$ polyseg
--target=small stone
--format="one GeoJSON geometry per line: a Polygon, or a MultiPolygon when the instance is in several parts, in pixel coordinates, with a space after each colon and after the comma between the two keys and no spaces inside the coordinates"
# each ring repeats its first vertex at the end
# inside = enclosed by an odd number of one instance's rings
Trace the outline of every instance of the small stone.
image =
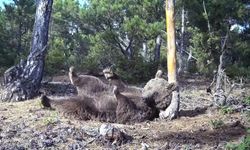
{"type": "Polygon", "coordinates": [[[19,150],[25,150],[25,147],[21,146],[20,146],[15,149],[19,150]]]}
{"type": "Polygon", "coordinates": [[[45,139],[45,135],[42,134],[38,137],[42,140],[45,139]]]}
{"type": "Polygon", "coordinates": [[[37,142],[33,139],[31,140],[30,141],[30,147],[33,149],[37,148],[38,146],[37,142]]]}
{"type": "Polygon", "coordinates": [[[149,146],[149,145],[143,142],[141,143],[142,147],[141,150],[148,150],[149,146]]]}
{"type": "Polygon", "coordinates": [[[80,150],[84,148],[85,147],[84,143],[80,142],[76,142],[78,143],[74,143],[68,146],[70,150],[80,150]]]}
{"type": "Polygon", "coordinates": [[[100,127],[99,131],[100,135],[104,136],[108,134],[109,134],[110,131],[111,133],[114,128],[111,124],[102,124],[100,127]]]}
{"type": "Polygon", "coordinates": [[[0,120],[6,120],[8,118],[4,116],[2,116],[1,115],[0,120]]]}
{"type": "Polygon", "coordinates": [[[46,147],[50,147],[53,146],[53,142],[54,144],[53,140],[49,139],[47,139],[43,141],[43,145],[46,147]]]}
{"type": "Polygon", "coordinates": [[[114,144],[112,145],[119,145],[125,143],[126,143],[132,140],[132,137],[126,134],[119,129],[115,127],[110,124],[102,124],[100,128],[99,129],[99,133],[102,137],[105,140],[103,141],[108,141],[112,143],[114,144]]]}

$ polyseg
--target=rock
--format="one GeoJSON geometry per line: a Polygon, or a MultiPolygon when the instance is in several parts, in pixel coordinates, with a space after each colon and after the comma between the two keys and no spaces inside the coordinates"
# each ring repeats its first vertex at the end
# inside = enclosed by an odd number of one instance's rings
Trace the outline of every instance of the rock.
{"type": "Polygon", "coordinates": [[[25,150],[25,147],[21,146],[17,146],[16,149],[17,150],[25,150]]]}
{"type": "Polygon", "coordinates": [[[102,124],[100,127],[99,131],[100,135],[105,136],[108,134],[112,133],[112,130],[115,128],[110,124],[102,124]]]}
{"type": "Polygon", "coordinates": [[[0,120],[6,120],[8,118],[4,116],[2,116],[1,115],[0,120]]]}
{"type": "Polygon", "coordinates": [[[84,149],[84,148],[86,144],[87,143],[80,142],[75,143],[71,144],[68,146],[69,150],[80,150],[84,149]]]}
{"type": "Polygon", "coordinates": [[[107,143],[112,143],[112,145],[120,145],[128,142],[132,140],[132,137],[128,135],[119,129],[115,127],[110,124],[102,124],[99,129],[99,133],[101,136],[101,137],[103,140],[109,142],[107,143]]]}
{"type": "Polygon", "coordinates": [[[2,108],[4,109],[0,109],[0,111],[7,111],[9,109],[6,108],[2,108]]]}
{"type": "Polygon", "coordinates": [[[30,140],[30,148],[32,149],[36,149],[38,146],[38,144],[35,139],[31,139],[33,140],[30,140]]]}
{"type": "Polygon", "coordinates": [[[6,133],[6,138],[12,138],[16,135],[17,131],[13,130],[8,130],[6,133]]]}
{"type": "Polygon", "coordinates": [[[43,141],[43,146],[45,147],[49,147],[53,146],[54,143],[53,140],[49,139],[47,139],[43,141]]]}
{"type": "Polygon", "coordinates": [[[142,147],[141,150],[148,150],[149,146],[149,145],[143,142],[141,143],[142,147]]]}

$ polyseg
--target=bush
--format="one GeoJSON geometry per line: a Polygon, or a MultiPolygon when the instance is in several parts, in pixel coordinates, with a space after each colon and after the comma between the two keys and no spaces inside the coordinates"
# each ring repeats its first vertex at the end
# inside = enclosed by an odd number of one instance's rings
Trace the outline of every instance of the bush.
{"type": "Polygon", "coordinates": [[[223,126],[224,124],[224,122],[220,119],[216,120],[211,120],[210,122],[212,126],[213,129],[217,129],[223,126]]]}
{"type": "Polygon", "coordinates": [[[156,62],[144,62],[142,58],[138,58],[131,60],[126,59],[119,56],[118,56],[112,60],[113,62],[106,61],[105,58],[101,57],[90,57],[88,56],[83,62],[81,66],[82,69],[87,70],[91,72],[99,72],[106,67],[111,66],[111,64],[112,64],[114,71],[117,75],[121,77],[121,79],[128,83],[134,83],[143,82],[147,81],[154,76],[157,70],[158,63],[156,62]]]}
{"type": "Polygon", "coordinates": [[[226,106],[222,106],[220,109],[221,113],[225,115],[225,114],[229,114],[233,113],[233,109],[230,107],[226,106]]]}
{"type": "Polygon", "coordinates": [[[241,142],[240,144],[233,144],[229,143],[226,145],[226,149],[229,150],[249,150],[250,148],[250,137],[248,134],[241,142]]]}
{"type": "Polygon", "coordinates": [[[244,100],[243,98],[243,103],[247,105],[250,105],[250,96],[248,98],[247,96],[244,100]]]}
{"type": "Polygon", "coordinates": [[[154,62],[146,62],[139,58],[138,59],[129,61],[123,60],[118,61],[116,65],[116,71],[119,76],[125,81],[129,83],[134,83],[143,82],[147,81],[155,75],[156,71],[157,71],[158,63],[154,62]]]}
{"type": "Polygon", "coordinates": [[[235,64],[233,65],[232,65],[226,68],[226,72],[228,76],[233,78],[234,77],[240,76],[245,77],[250,77],[250,67],[243,67],[236,64],[235,64]]]}
{"type": "Polygon", "coordinates": [[[51,50],[48,54],[46,62],[46,69],[49,74],[54,74],[58,72],[62,69],[65,69],[65,57],[62,52],[61,52],[58,50],[51,50]]]}

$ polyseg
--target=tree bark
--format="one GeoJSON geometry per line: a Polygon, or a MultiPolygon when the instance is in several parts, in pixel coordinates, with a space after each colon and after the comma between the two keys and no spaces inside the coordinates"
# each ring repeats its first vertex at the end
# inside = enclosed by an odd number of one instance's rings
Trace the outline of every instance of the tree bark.
{"type": "MultiPolygon", "coordinates": [[[[168,82],[170,83],[174,83],[177,85],[178,85],[177,81],[176,62],[176,53],[175,30],[174,11],[174,0],[166,0],[166,19],[167,39],[167,46],[168,50],[167,53],[168,73],[168,82]]],[[[176,117],[177,117],[179,110],[180,99],[179,98],[179,93],[178,86],[177,88],[172,94],[172,98],[171,103],[165,111],[161,111],[159,115],[162,119],[168,118],[170,120],[175,118],[176,117]]]]}
{"type": "Polygon", "coordinates": [[[40,86],[43,75],[45,56],[47,47],[48,35],[49,24],[52,8],[53,0],[36,0],[36,13],[34,26],[33,31],[33,35],[30,53],[26,61],[20,61],[20,63],[10,68],[5,72],[4,77],[4,91],[1,93],[0,98],[3,101],[9,101],[7,102],[21,101],[33,98],[37,96],[40,86]]]}
{"type": "Polygon", "coordinates": [[[160,60],[160,52],[162,40],[161,35],[158,35],[156,39],[155,52],[155,54],[154,57],[155,55],[154,60],[155,62],[159,62],[160,60]]]}
{"type": "Polygon", "coordinates": [[[208,30],[209,34],[211,34],[211,26],[209,20],[207,11],[205,3],[205,1],[203,0],[203,6],[204,12],[206,17],[208,30]]]}
{"type": "Polygon", "coordinates": [[[183,66],[184,58],[183,53],[185,49],[184,46],[185,46],[184,42],[185,32],[185,10],[184,6],[182,6],[182,10],[181,21],[181,41],[180,45],[179,58],[179,63],[178,74],[179,74],[183,72],[184,64],[183,66]]]}
{"type": "Polygon", "coordinates": [[[213,98],[215,106],[224,106],[226,103],[226,98],[227,98],[225,93],[226,89],[225,87],[223,91],[222,82],[222,81],[224,73],[223,66],[224,66],[223,62],[223,58],[225,53],[225,48],[228,38],[229,34],[227,31],[227,33],[224,40],[222,45],[221,48],[222,54],[220,56],[220,62],[219,60],[220,64],[218,66],[217,76],[216,78],[215,93],[213,94],[213,98]]]}

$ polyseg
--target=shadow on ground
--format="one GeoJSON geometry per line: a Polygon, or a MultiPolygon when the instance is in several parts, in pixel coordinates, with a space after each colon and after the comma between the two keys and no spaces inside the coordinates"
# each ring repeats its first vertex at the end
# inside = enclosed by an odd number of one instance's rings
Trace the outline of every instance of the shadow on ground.
{"type": "Polygon", "coordinates": [[[193,110],[180,110],[179,115],[179,117],[194,117],[200,115],[205,114],[208,108],[209,107],[205,107],[201,108],[202,107],[198,107],[193,110]]]}
{"type": "Polygon", "coordinates": [[[185,131],[175,132],[163,132],[159,133],[157,137],[152,140],[159,141],[167,141],[180,144],[189,144],[212,145],[216,145],[220,143],[221,143],[221,141],[229,142],[229,141],[238,139],[243,136],[247,134],[246,129],[240,123],[236,124],[227,124],[217,129],[194,129],[194,131],[188,131],[190,132],[185,131]]]}

